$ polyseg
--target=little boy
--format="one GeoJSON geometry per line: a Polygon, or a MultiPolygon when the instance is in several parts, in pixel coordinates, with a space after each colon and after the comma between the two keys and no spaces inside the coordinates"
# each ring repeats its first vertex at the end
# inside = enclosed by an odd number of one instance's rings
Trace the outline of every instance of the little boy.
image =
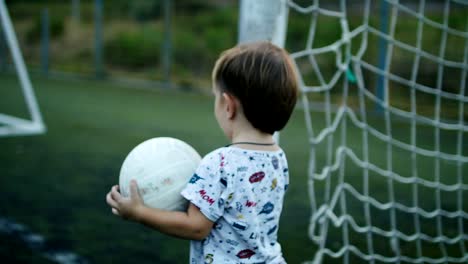
{"type": "Polygon", "coordinates": [[[204,157],[192,178],[181,193],[190,203],[186,212],[166,211],[147,207],[143,204],[135,181],[131,182],[130,190],[131,194],[128,198],[121,196],[117,186],[113,186],[106,199],[114,214],[141,223],[166,234],[191,240],[190,263],[286,263],[282,256],[281,247],[277,240],[277,234],[283,203],[283,198],[289,182],[288,166],[284,151],[274,142],[273,133],[283,128],[289,120],[298,96],[298,86],[292,62],[285,51],[267,42],[256,42],[237,46],[224,52],[216,62],[213,72],[214,114],[219,125],[232,144],[212,151],[204,157]]]}

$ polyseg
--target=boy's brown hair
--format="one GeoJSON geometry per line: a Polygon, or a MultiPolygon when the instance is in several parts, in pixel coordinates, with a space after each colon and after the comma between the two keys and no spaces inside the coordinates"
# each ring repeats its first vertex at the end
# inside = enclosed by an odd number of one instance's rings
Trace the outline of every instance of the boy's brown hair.
{"type": "Polygon", "coordinates": [[[213,82],[222,92],[226,92],[238,98],[243,108],[244,113],[248,121],[256,128],[263,132],[271,134],[284,128],[291,115],[297,100],[298,94],[298,87],[297,78],[292,61],[289,57],[286,51],[268,42],[254,42],[256,43],[241,44],[222,53],[215,65],[213,72],[213,82]]]}

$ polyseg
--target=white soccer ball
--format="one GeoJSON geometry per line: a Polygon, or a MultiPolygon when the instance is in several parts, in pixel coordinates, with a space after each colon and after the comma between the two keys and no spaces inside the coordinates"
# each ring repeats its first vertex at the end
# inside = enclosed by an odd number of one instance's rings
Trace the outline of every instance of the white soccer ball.
{"type": "Polygon", "coordinates": [[[130,182],[133,178],[137,181],[140,193],[146,206],[168,210],[177,210],[182,211],[186,209],[188,203],[180,194],[181,190],[184,188],[195,171],[201,160],[200,155],[188,144],[178,139],[167,137],[160,137],[147,140],[138,145],[128,154],[121,167],[119,180],[120,192],[127,198],[130,194],[130,182]]]}

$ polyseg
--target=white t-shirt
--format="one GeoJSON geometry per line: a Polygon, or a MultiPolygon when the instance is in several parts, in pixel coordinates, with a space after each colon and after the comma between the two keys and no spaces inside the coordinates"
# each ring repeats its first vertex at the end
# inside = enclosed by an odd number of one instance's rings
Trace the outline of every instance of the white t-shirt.
{"type": "Polygon", "coordinates": [[[192,203],[209,219],[215,223],[209,235],[203,241],[191,241],[190,264],[201,263],[286,263],[282,256],[281,247],[277,240],[277,234],[280,216],[283,205],[283,198],[289,182],[289,175],[286,157],[282,150],[272,151],[247,150],[235,147],[224,147],[211,152],[203,158],[195,173],[181,194],[192,203]]]}

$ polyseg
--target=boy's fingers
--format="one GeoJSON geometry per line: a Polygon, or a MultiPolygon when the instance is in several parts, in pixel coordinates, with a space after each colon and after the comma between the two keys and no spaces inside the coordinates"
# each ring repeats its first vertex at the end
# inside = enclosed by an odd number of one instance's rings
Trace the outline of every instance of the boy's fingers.
{"type": "Polygon", "coordinates": [[[112,208],[112,213],[115,215],[120,216],[120,214],[118,210],[114,208],[112,208]]]}
{"type": "Polygon", "coordinates": [[[108,205],[114,208],[118,206],[117,202],[112,198],[112,194],[110,191],[106,196],[106,201],[108,205]]]}
{"type": "Polygon", "coordinates": [[[111,198],[115,201],[117,201],[121,199],[121,196],[119,192],[118,191],[118,186],[116,185],[112,187],[111,192],[111,198]]]}
{"type": "Polygon", "coordinates": [[[119,190],[119,185],[115,185],[113,186],[112,186],[111,190],[115,192],[120,193],[119,190]]]}
{"type": "Polygon", "coordinates": [[[130,193],[132,198],[136,196],[139,196],[139,192],[138,187],[136,180],[131,180],[130,185],[130,193]]]}

